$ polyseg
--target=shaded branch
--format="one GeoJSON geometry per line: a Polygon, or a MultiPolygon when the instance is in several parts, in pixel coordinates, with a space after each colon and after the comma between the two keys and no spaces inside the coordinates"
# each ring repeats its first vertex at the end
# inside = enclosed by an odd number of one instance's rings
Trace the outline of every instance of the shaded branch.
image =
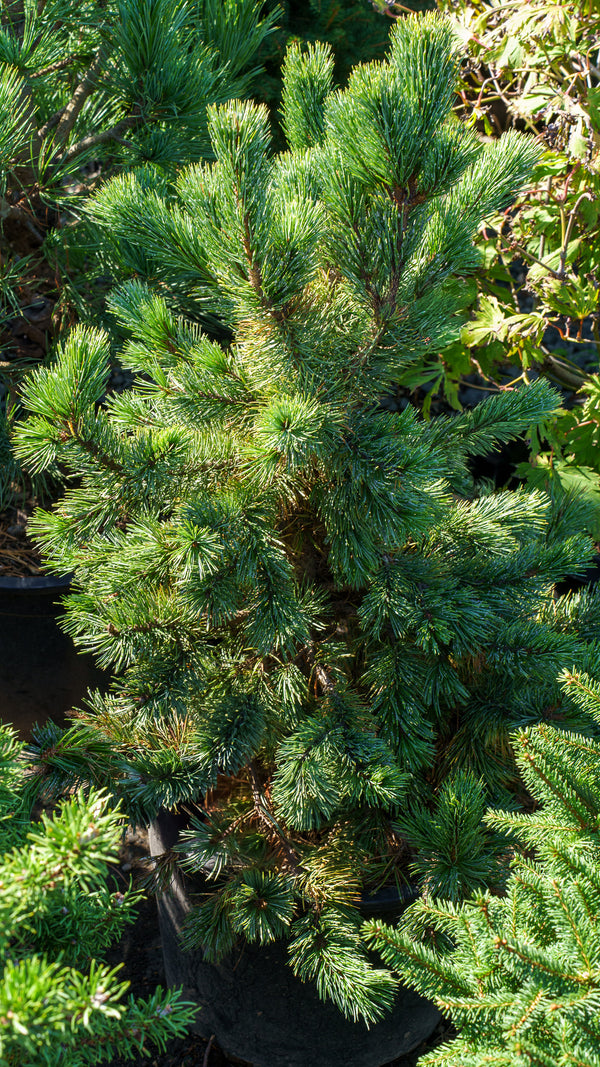
{"type": "Polygon", "coordinates": [[[137,115],[132,115],[123,119],[113,127],[100,133],[89,135],[81,139],[69,148],[60,158],[60,164],[64,164],[69,162],[78,155],[91,148],[111,140],[122,141],[121,135],[141,121],[141,116],[137,115]]]}
{"type": "Polygon", "coordinates": [[[87,99],[93,91],[96,77],[100,70],[103,62],[102,50],[99,50],[90,66],[82,79],[65,109],[56,132],[56,138],[59,143],[65,143],[87,99]]]}
{"type": "MultiPolygon", "coordinates": [[[[30,80],[33,80],[42,77],[46,75],[66,68],[78,59],[83,58],[81,53],[75,53],[44,68],[29,75],[30,80]]],[[[59,115],[63,113],[65,109],[61,109],[59,115]]]]}
{"type": "Polygon", "coordinates": [[[70,433],[65,433],[65,438],[72,436],[83,450],[105,467],[115,473],[121,475],[123,474],[123,468],[118,462],[108,455],[93,441],[83,438],[78,434],[73,422],[69,421],[68,425],[70,433]]]}
{"type": "Polygon", "coordinates": [[[275,837],[285,856],[291,869],[295,873],[299,873],[300,867],[298,854],[282,831],[269,809],[267,801],[262,792],[257,770],[254,762],[250,761],[247,766],[254,802],[255,812],[271,837],[275,837]]]}
{"type": "Polygon", "coordinates": [[[36,135],[37,139],[41,140],[53,129],[57,126],[66,109],[63,107],[58,110],[50,116],[44,125],[37,130],[36,135]]]}

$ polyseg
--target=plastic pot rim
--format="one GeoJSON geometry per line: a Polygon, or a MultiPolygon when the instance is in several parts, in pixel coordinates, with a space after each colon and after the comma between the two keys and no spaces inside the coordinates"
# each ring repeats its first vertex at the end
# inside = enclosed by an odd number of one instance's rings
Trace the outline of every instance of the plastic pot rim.
{"type": "Polygon", "coordinates": [[[65,590],[72,584],[73,574],[66,575],[12,576],[0,576],[0,592],[4,591],[13,593],[17,592],[30,593],[46,592],[51,593],[57,591],[65,590]]]}

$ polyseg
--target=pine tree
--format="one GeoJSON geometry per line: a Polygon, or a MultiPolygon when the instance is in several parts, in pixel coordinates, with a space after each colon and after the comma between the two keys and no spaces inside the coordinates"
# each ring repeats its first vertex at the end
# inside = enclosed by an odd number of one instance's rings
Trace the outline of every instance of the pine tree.
{"type": "Polygon", "coordinates": [[[596,597],[554,599],[554,582],[587,566],[592,551],[574,501],[474,484],[468,463],[556,411],[559,398],[544,381],[493,396],[468,413],[424,421],[410,405],[398,411],[389,390],[460,329],[463,279],[479,265],[472,239],[482,216],[509,204],[537,158],[534,145],[516,133],[485,147],[451,116],[457,52],[446,22],[428,14],[395,25],[386,63],[358,66],[343,92],[331,86],[332,59],[326,47],[291,48],[286,61],[282,118],[290,149],[272,155],[265,108],[240,101],[209,110],[209,129],[215,160],[182,171],[176,201],[130,175],[101,188],[92,207],[110,250],[139,275],[112,295],[111,308],[129,339],[121,358],[139,376],[131,392],[106,396],[108,341],[99,330],[75,329],[52,367],[39,369],[24,393],[30,416],[18,436],[18,454],[37,472],[59,465],[72,481],[59,506],[35,519],[38,541],[55,570],[76,574],[64,625],[76,642],[118,673],[109,696],[96,693],[60,745],[42,730],[37,737],[38,771],[51,788],[93,781],[120,796],[130,817],[147,822],[163,807],[193,806],[198,813],[181,847],[181,863],[210,879],[212,891],[190,921],[187,938],[215,959],[242,937],[261,943],[288,937],[291,967],[349,1014],[373,1020],[390,1003],[395,986],[390,972],[372,967],[360,943],[360,894],[413,875],[432,893],[453,898],[502,878],[505,844],[480,823],[487,801],[516,803],[517,773],[509,746],[512,729],[545,719],[579,723],[554,681],[560,670],[584,659],[600,613],[596,597]]]}
{"type": "Polygon", "coordinates": [[[48,203],[65,197],[64,182],[87,161],[105,158],[133,165],[151,162],[170,171],[178,164],[203,158],[209,148],[205,106],[246,94],[257,74],[256,51],[272,29],[276,11],[262,22],[255,0],[201,0],[193,5],[185,0],[85,0],[75,9],[68,0],[8,0],[3,6],[0,28],[0,97],[2,101],[0,144],[0,173],[5,204],[2,219],[22,219],[30,187],[48,203]]]}
{"type": "MultiPolygon", "coordinates": [[[[85,256],[91,254],[78,224],[85,198],[97,182],[89,173],[102,167],[104,174],[139,168],[166,182],[177,166],[203,158],[210,151],[205,107],[246,94],[258,75],[257,50],[272,31],[278,10],[262,20],[256,0],[81,0],[4,0],[0,13],[0,345],[8,349],[9,359],[2,362],[0,374],[7,384],[7,402],[0,416],[0,449],[4,452],[18,408],[18,384],[25,372],[42,358],[51,334],[76,316],[86,319],[92,302],[98,314],[101,291],[85,281],[85,256]],[[29,321],[32,300],[48,294],[47,328],[29,321]]],[[[24,479],[10,454],[0,468],[0,508],[9,503],[24,479]]]]}
{"type": "MultiPolygon", "coordinates": [[[[378,922],[370,924],[367,939],[404,978],[450,1013],[460,1033],[457,1039],[418,1061],[422,1067],[554,1067],[565,1064],[597,1067],[600,1063],[599,999],[600,909],[600,801],[598,791],[600,772],[600,742],[595,738],[558,730],[545,723],[518,732],[515,741],[518,762],[530,793],[540,807],[530,814],[489,813],[489,824],[515,837],[519,850],[503,897],[480,893],[459,906],[436,902],[414,904],[402,930],[393,930],[378,922]],[[437,952],[411,938],[410,926],[427,927],[439,942],[437,952]]],[[[561,684],[566,697],[600,725],[600,684],[587,673],[564,671],[561,684]]],[[[596,673],[600,666],[597,651],[593,660],[596,673]]]]}
{"type": "Polygon", "coordinates": [[[35,792],[26,778],[22,756],[24,746],[8,726],[0,725],[0,1061],[7,1067],[22,1067],[26,1064],[78,1067],[105,1062],[117,1053],[139,1063],[139,1055],[149,1055],[148,1042],[164,1049],[167,1039],[182,1035],[196,1010],[180,1000],[180,994],[157,989],[149,1000],[125,998],[129,983],[120,980],[119,970],[102,962],[103,952],[122,932],[126,924],[132,921],[139,894],[128,888],[123,894],[108,882],[108,863],[115,860],[123,819],[109,803],[108,795],[93,789],[85,799],[72,797],[51,816],[43,814],[39,822],[30,821],[35,792]]]}
{"type": "Polygon", "coordinates": [[[259,71],[256,61],[257,50],[272,30],[277,11],[262,21],[256,0],[108,0],[85,0],[76,7],[68,0],[10,0],[2,5],[0,24],[0,184],[3,266],[0,291],[8,306],[18,307],[15,286],[25,267],[11,260],[11,242],[20,226],[40,245],[48,232],[61,225],[58,213],[66,209],[72,222],[85,189],[84,164],[103,160],[110,170],[124,163],[128,168],[152,165],[156,173],[172,174],[176,167],[202,158],[211,150],[207,131],[206,106],[246,94],[259,71]],[[78,183],[80,196],[73,195],[78,183]]]}
{"type": "MultiPolygon", "coordinates": [[[[341,6],[337,0],[284,0],[278,6],[280,10],[277,29],[263,52],[267,75],[256,88],[256,96],[268,105],[273,117],[281,102],[281,69],[287,49],[291,43],[323,43],[331,46],[336,80],[343,86],[355,64],[384,59],[390,28],[393,22],[372,4],[361,0],[348,0],[341,6]]],[[[411,4],[413,10],[422,10],[425,5],[432,9],[435,5],[431,3],[411,4]]]]}

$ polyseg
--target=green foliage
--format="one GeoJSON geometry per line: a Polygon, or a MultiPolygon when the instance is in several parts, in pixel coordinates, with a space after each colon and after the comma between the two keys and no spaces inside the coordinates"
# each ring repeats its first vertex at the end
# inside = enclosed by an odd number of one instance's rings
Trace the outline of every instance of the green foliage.
{"type": "Polygon", "coordinates": [[[495,839],[486,833],[482,821],[486,807],[486,792],[471,772],[464,771],[445,780],[440,789],[433,810],[421,802],[410,805],[397,824],[399,830],[417,853],[411,871],[422,877],[423,893],[428,894],[433,886],[438,897],[455,900],[460,899],[467,889],[487,885],[502,874],[495,853],[506,851],[506,840],[499,834],[495,839]]]}
{"type": "MultiPolygon", "coordinates": [[[[529,183],[509,212],[498,213],[484,222],[477,243],[486,266],[470,296],[472,314],[459,339],[444,351],[430,368],[430,380],[458,407],[457,387],[462,377],[476,371],[494,388],[494,383],[533,370],[544,374],[567,390],[578,391],[598,362],[598,217],[600,124],[598,107],[599,77],[592,50],[598,34],[598,6],[585,0],[525,0],[521,5],[440,0],[438,7],[449,15],[464,43],[464,63],[459,84],[461,101],[456,109],[465,122],[495,141],[504,130],[516,127],[536,133],[543,151],[529,183]]],[[[576,454],[576,464],[590,465],[578,451],[578,433],[574,433],[569,450],[576,454]]],[[[568,444],[571,426],[566,422],[564,429],[568,444]]],[[[566,443],[561,429],[557,438],[566,443]]],[[[596,484],[599,469],[595,458],[596,484]]]]}
{"type": "Polygon", "coordinates": [[[598,461],[598,440],[600,420],[600,375],[589,374],[580,389],[576,404],[568,410],[563,410],[557,418],[543,428],[543,434],[534,435],[529,461],[518,465],[517,472],[529,485],[552,490],[556,496],[572,493],[578,495],[582,503],[582,526],[590,532],[596,542],[600,539],[600,467],[598,461]]]}
{"type": "MultiPolygon", "coordinates": [[[[275,113],[281,101],[282,85],[282,67],[289,49],[322,44],[332,51],[336,83],[345,84],[352,69],[358,63],[382,59],[385,54],[392,21],[364,0],[347,0],[343,4],[336,0],[282,0],[276,30],[261,53],[266,67],[266,74],[255,92],[256,97],[267,103],[271,112],[275,113]]],[[[416,3],[408,5],[415,10],[434,7],[434,2],[416,3]]],[[[274,8],[274,0],[269,0],[268,9],[274,8]]]]}
{"type": "Polygon", "coordinates": [[[392,1007],[396,985],[388,970],[374,968],[367,962],[361,945],[359,926],[354,909],[339,907],[325,907],[317,913],[309,914],[298,920],[292,927],[292,939],[289,946],[290,960],[294,973],[303,980],[314,980],[320,996],[329,998],[342,1010],[355,1019],[362,1017],[367,1023],[376,1021],[383,1011],[392,1007]]]}
{"type": "MultiPolygon", "coordinates": [[[[247,94],[260,71],[255,54],[273,29],[277,10],[263,19],[256,0],[110,0],[86,0],[76,7],[65,0],[9,0],[2,5],[0,25],[0,348],[8,348],[10,357],[0,369],[8,387],[6,418],[11,422],[18,410],[18,382],[44,355],[52,334],[79,317],[85,321],[101,314],[103,293],[88,275],[93,248],[80,225],[82,204],[97,183],[99,166],[107,173],[139,167],[171,178],[177,167],[210,154],[206,120],[206,106],[247,94]],[[41,294],[54,311],[41,331],[30,318],[31,306],[41,294]]],[[[13,502],[13,496],[30,488],[21,471],[11,461],[0,469],[0,506],[13,502]]],[[[46,486],[36,478],[32,489],[41,497],[46,486]]]]}
{"type": "Polygon", "coordinates": [[[119,980],[119,970],[101,962],[102,953],[133,919],[139,895],[130,888],[123,894],[109,884],[108,862],[114,861],[122,823],[119,811],[109,807],[107,793],[91,789],[85,799],[70,798],[51,817],[43,813],[40,821],[32,824],[30,814],[35,794],[23,773],[22,746],[9,726],[0,727],[0,1061],[10,1067],[41,1064],[56,1067],[67,1060],[75,1067],[104,1062],[117,1053],[139,1063],[139,1056],[150,1056],[149,1043],[164,1049],[167,1039],[183,1034],[195,1011],[180,999],[180,993],[158,989],[148,1001],[125,996],[129,983],[119,980]]]}
{"type": "Polygon", "coordinates": [[[258,47],[272,28],[273,17],[260,21],[257,6],[244,0],[229,0],[224,4],[206,0],[193,6],[182,0],[121,0],[100,7],[92,0],[79,7],[75,22],[71,5],[59,0],[40,6],[28,1],[4,5],[0,47],[3,95],[6,100],[1,137],[3,191],[26,190],[31,167],[45,196],[57,195],[61,180],[85,161],[107,152],[131,163],[150,161],[170,169],[179,163],[201,157],[206,151],[206,105],[246,93],[257,70],[251,66],[258,47]]]}
{"type": "Polygon", "coordinates": [[[55,510],[38,512],[33,529],[53,568],[76,574],[64,625],[78,645],[118,672],[109,695],[96,694],[58,745],[52,729],[40,732],[35,747],[38,774],[50,790],[88,780],[121,798],[132,818],[150,821],[162,807],[197,806],[201,815],[181,842],[182,862],[212,885],[185,936],[216,958],[243,936],[260,942],[289,937],[291,966],[352,1017],[374,1020],[389,1002],[395,979],[372,965],[359,940],[361,893],[417,875],[432,893],[462,894],[485,881],[484,868],[501,844],[479,824],[484,802],[505,800],[517,786],[510,731],[544,719],[577,726],[581,716],[563,701],[555,679],[560,670],[584,661],[600,610],[597,596],[554,599],[554,582],[586,568],[593,553],[575,502],[536,491],[494,492],[473,482],[468,462],[553,417],[559,397],[544,380],[488,399],[472,412],[424,421],[411,405],[399,411],[389,394],[460,330],[463,282],[480,262],[472,241],[482,216],[507,206],[537,158],[535,144],[515,133],[485,148],[451,116],[457,62],[455,36],[447,23],[432,15],[395,22],[386,63],[357,66],[344,89],[329,90],[329,60],[323,46],[289,53],[282,120],[296,147],[272,153],[266,108],[240,101],[208,110],[214,162],[192,165],[178,176],[176,200],[144,173],[111,180],[95,196],[92,211],[116,266],[136,275],[111,297],[111,308],[127,339],[121,359],[138,376],[131,392],[103,400],[109,371],[109,339],[99,331],[78,327],[50,367],[32,374],[22,397],[30,416],[18,431],[18,455],[35,471],[62,469],[69,485],[55,510]]]}
{"type": "MultiPolygon", "coordinates": [[[[520,845],[503,897],[480,893],[457,907],[433,901],[412,906],[399,930],[374,921],[366,929],[367,940],[400,975],[450,1013],[458,1030],[458,1038],[418,1061],[425,1067],[478,1067],[492,1063],[498,1067],[554,1067],[571,1062],[596,1067],[600,1062],[600,1027],[597,1019],[600,990],[598,967],[600,880],[598,821],[600,814],[597,785],[600,772],[600,745],[598,740],[539,724],[516,734],[517,759],[528,790],[540,807],[530,814],[489,813],[487,821],[491,827],[512,833],[520,845]],[[415,922],[442,943],[437,951],[408,935],[415,922]]],[[[600,726],[600,684],[586,673],[564,671],[561,677],[563,694],[600,726]]],[[[592,662],[598,671],[597,651],[592,662]]]]}

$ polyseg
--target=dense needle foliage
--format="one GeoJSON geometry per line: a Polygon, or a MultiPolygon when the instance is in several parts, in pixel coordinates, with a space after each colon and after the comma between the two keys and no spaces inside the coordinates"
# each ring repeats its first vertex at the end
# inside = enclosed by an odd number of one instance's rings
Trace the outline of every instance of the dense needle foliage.
{"type": "Polygon", "coordinates": [[[121,358],[138,376],[131,392],[106,397],[109,342],[99,330],[75,329],[53,365],[34,374],[23,398],[30,416],[19,433],[18,453],[34,472],[62,468],[72,482],[54,511],[38,513],[33,529],[54,570],[76,574],[64,624],[76,642],[118,673],[110,695],[93,694],[77,725],[57,744],[52,730],[37,735],[38,767],[49,788],[90,780],[115,792],[135,819],[149,821],[161,807],[192,806],[196,816],[181,846],[181,863],[208,878],[209,896],[191,918],[187,938],[215,959],[243,937],[260,942],[287,937],[292,968],[350,1015],[376,1019],[394,996],[392,973],[372,966],[360,943],[360,893],[413,875],[428,892],[453,898],[501,878],[503,841],[480,823],[487,801],[516,803],[510,730],[548,718],[570,724],[580,722],[554,682],[561,668],[584,662],[600,611],[596,597],[555,599],[554,582],[586,567],[593,551],[573,500],[475,485],[469,462],[553,414],[558,397],[544,381],[494,396],[469,413],[424,421],[411,406],[397,406],[393,387],[460,331],[465,278],[480,265],[472,237],[484,216],[509,205],[537,159],[532,141],[515,133],[487,146],[451,115],[457,62],[454,35],[444,21],[428,15],[396,23],[385,63],[358,66],[342,92],[332,87],[332,60],[327,47],[290,48],[285,67],[282,122],[290,148],[273,155],[265,108],[241,101],[208,110],[214,162],[182,170],[174,199],[134,175],[109,181],[95,196],[93,210],[111,254],[138,274],[111,297],[111,308],[128,339],[121,358]]]}
{"type": "MultiPolygon", "coordinates": [[[[273,30],[277,9],[264,19],[255,0],[85,0],[4,0],[0,6],[0,349],[7,357],[0,360],[0,381],[8,390],[0,415],[0,511],[21,493],[27,496],[28,483],[10,451],[10,431],[18,412],[18,386],[24,374],[45,357],[53,336],[60,335],[77,318],[101,317],[103,289],[93,286],[93,245],[81,230],[82,205],[102,175],[142,169],[166,180],[179,166],[210,155],[206,106],[246,94],[261,72],[256,53],[273,30]]],[[[34,489],[41,492],[45,483],[38,478],[34,489]]]]}
{"type": "MultiPolygon", "coordinates": [[[[405,930],[393,930],[380,923],[371,923],[367,937],[404,978],[450,1013],[459,1030],[459,1038],[419,1060],[422,1067],[554,1067],[564,1064],[597,1067],[600,1062],[600,1028],[597,1009],[600,996],[599,953],[600,859],[598,782],[600,774],[600,746],[598,740],[540,724],[519,732],[515,739],[517,758],[524,778],[539,807],[533,814],[489,813],[488,823],[516,837],[521,850],[514,863],[505,895],[501,898],[482,893],[455,907],[441,901],[414,905],[405,918],[405,930]],[[438,945],[437,951],[417,943],[408,931],[415,926],[427,928],[438,945]]],[[[564,696],[600,725],[600,685],[589,674],[565,671],[561,679],[564,696]]]]}
{"type": "Polygon", "coordinates": [[[103,1063],[117,1053],[137,1063],[172,1037],[181,1035],[194,1016],[194,1008],[181,1001],[180,994],[158,988],[149,1000],[126,998],[128,982],[120,980],[119,970],[102,963],[103,952],[133,919],[138,895],[130,888],[121,893],[109,879],[108,862],[115,861],[123,819],[109,804],[107,794],[92,789],[85,799],[71,798],[50,816],[43,814],[39,822],[30,821],[36,793],[26,779],[22,755],[23,746],[8,726],[0,727],[0,1061],[7,1067],[58,1067],[66,1062],[72,1067],[103,1063]]]}

